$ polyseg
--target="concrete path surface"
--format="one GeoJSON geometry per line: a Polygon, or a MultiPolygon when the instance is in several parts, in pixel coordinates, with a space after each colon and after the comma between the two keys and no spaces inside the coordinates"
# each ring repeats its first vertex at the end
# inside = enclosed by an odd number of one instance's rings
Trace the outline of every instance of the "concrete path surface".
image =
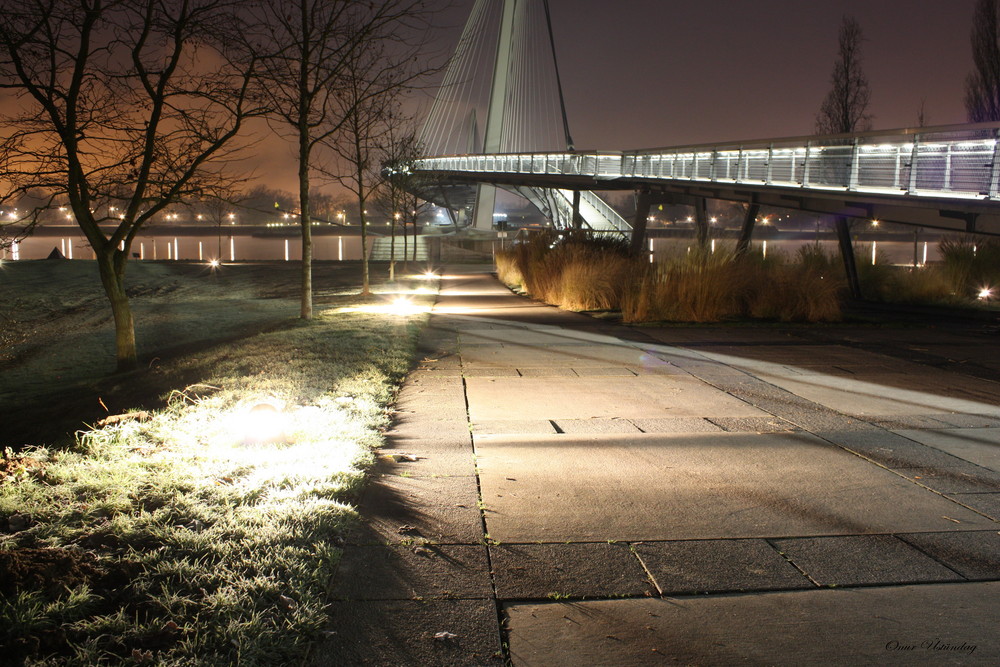
{"type": "Polygon", "coordinates": [[[312,653],[316,664],[440,665],[879,664],[1000,664],[1000,372],[994,331],[848,325],[626,327],[545,306],[512,294],[486,272],[447,272],[414,369],[399,397],[397,419],[375,479],[359,506],[364,525],[348,543],[331,594],[334,622],[327,641],[312,653]]]}

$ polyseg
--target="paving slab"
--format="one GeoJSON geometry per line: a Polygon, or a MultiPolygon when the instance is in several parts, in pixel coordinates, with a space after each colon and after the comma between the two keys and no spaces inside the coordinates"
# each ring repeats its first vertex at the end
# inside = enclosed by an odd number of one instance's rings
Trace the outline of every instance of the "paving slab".
{"type": "Polygon", "coordinates": [[[815,431],[817,435],[889,468],[949,468],[963,465],[964,460],[945,452],[925,445],[903,435],[904,432],[892,432],[880,429],[873,429],[864,431],[815,431]]]}
{"type": "Polygon", "coordinates": [[[838,345],[815,344],[801,342],[789,345],[771,344],[739,345],[718,345],[708,349],[702,348],[698,350],[708,358],[739,368],[750,369],[777,369],[783,367],[796,367],[837,366],[843,364],[861,367],[877,367],[888,368],[896,366],[917,372],[922,368],[919,364],[913,364],[879,354],[838,345]]]}
{"type": "Polygon", "coordinates": [[[847,416],[767,382],[748,375],[729,376],[725,375],[703,376],[697,375],[717,389],[725,392],[757,408],[766,415],[782,418],[799,428],[815,432],[822,431],[837,431],[870,430],[877,428],[865,421],[847,416]]]}
{"type": "Polygon", "coordinates": [[[945,411],[1000,416],[999,399],[994,385],[985,381],[946,373],[939,383],[922,378],[916,383],[913,376],[898,374],[873,375],[860,379],[838,376],[792,376],[776,373],[759,376],[763,379],[796,395],[841,413],[854,416],[921,415],[945,411]]]}
{"type": "Polygon", "coordinates": [[[462,346],[462,361],[465,368],[494,367],[532,367],[555,366],[591,367],[625,366],[641,365],[645,353],[641,350],[628,345],[586,345],[582,344],[566,345],[531,346],[506,343],[502,345],[462,346]]]}
{"type": "Polygon", "coordinates": [[[969,531],[942,533],[926,533],[904,534],[899,537],[965,577],[972,580],[1000,579],[1000,533],[996,530],[989,531],[969,531]]]}
{"type": "Polygon", "coordinates": [[[477,367],[463,367],[463,376],[466,378],[490,378],[513,377],[521,377],[516,368],[504,366],[493,367],[483,366],[477,367]]]}
{"type": "Polygon", "coordinates": [[[578,377],[573,369],[559,366],[550,366],[552,367],[528,368],[518,367],[517,370],[519,375],[523,377],[578,377]]]}
{"type": "Polygon", "coordinates": [[[806,433],[745,434],[735,433],[689,433],[685,434],[476,436],[477,457],[488,532],[500,542],[696,539],[933,531],[990,527],[991,521],[901,477],[806,433]]]}
{"type": "Polygon", "coordinates": [[[486,435],[532,434],[554,434],[558,432],[551,420],[543,419],[496,419],[475,421],[472,426],[472,432],[475,437],[486,435]]]}
{"type": "Polygon", "coordinates": [[[757,343],[764,345],[780,342],[794,343],[801,340],[786,331],[777,330],[769,326],[760,328],[746,327],[729,327],[686,325],[682,324],[670,326],[644,326],[639,330],[650,338],[669,345],[696,345],[700,347],[712,347],[722,345],[735,345],[757,343]]]}
{"type": "Polygon", "coordinates": [[[432,665],[444,667],[478,667],[503,663],[494,602],[486,600],[430,600],[426,601],[396,601],[330,602],[331,625],[325,639],[311,649],[308,664],[316,666],[340,667],[346,665],[432,665]],[[437,633],[447,633],[455,637],[436,639],[437,633]]]}
{"type": "Polygon", "coordinates": [[[700,540],[661,542],[645,542],[634,545],[637,554],[652,576],[662,594],[667,595],[758,590],[779,590],[813,588],[814,584],[784,558],[767,541],[760,539],[738,539],[734,540],[700,540]]]}
{"type": "Polygon", "coordinates": [[[642,432],[635,424],[628,420],[619,418],[593,418],[591,419],[559,419],[554,422],[560,433],[570,434],[589,433],[638,433],[642,432]]]}
{"type": "Polygon", "coordinates": [[[675,417],[673,418],[633,418],[629,420],[645,433],[678,433],[701,432],[718,432],[724,430],[716,424],[704,418],[694,417],[675,417]]]}
{"type": "Polygon", "coordinates": [[[468,378],[466,382],[470,417],[473,421],[502,419],[515,415],[521,419],[586,419],[598,417],[643,418],[724,416],[739,417],[766,416],[763,412],[694,378],[675,376],[642,376],[634,377],[538,378],[468,378]]]}
{"type": "Polygon", "coordinates": [[[773,545],[812,580],[823,586],[847,586],[950,581],[959,581],[963,579],[960,575],[903,541],[891,535],[855,535],[773,540],[773,545]]]}
{"type": "Polygon", "coordinates": [[[983,415],[956,413],[941,413],[929,415],[936,420],[953,427],[966,428],[973,428],[1000,427],[1000,417],[991,417],[983,415]]]}
{"type": "Polygon", "coordinates": [[[431,364],[416,368],[411,376],[416,382],[425,383],[429,381],[441,381],[447,379],[456,379],[461,380],[462,374],[460,367],[443,367],[439,368],[436,364],[431,364]]]}
{"type": "Polygon", "coordinates": [[[865,421],[888,430],[913,429],[934,429],[949,428],[950,424],[928,415],[870,415],[865,417],[865,421]]]}
{"type": "Polygon", "coordinates": [[[995,521],[1000,522],[1000,492],[996,493],[981,493],[949,494],[955,501],[982,513],[995,521]]]}
{"type": "Polygon", "coordinates": [[[501,544],[490,546],[498,599],[584,598],[638,596],[658,593],[640,563],[627,544],[593,543],[572,543],[568,544],[501,544]]]}
{"type": "Polygon", "coordinates": [[[778,417],[771,416],[767,417],[732,418],[728,417],[712,417],[707,420],[715,424],[725,431],[732,432],[743,432],[770,433],[799,430],[798,426],[778,417]]]}
{"type": "Polygon", "coordinates": [[[475,477],[409,477],[382,475],[372,480],[357,509],[363,518],[363,524],[349,536],[350,543],[359,545],[408,543],[426,541],[441,543],[475,544],[482,540],[477,484],[475,477]]]}
{"type": "Polygon", "coordinates": [[[971,493],[989,493],[1000,492],[1000,473],[969,463],[961,462],[957,465],[945,468],[941,467],[919,468],[896,468],[895,472],[924,486],[944,494],[971,493]]]}
{"type": "Polygon", "coordinates": [[[628,377],[640,374],[639,372],[627,367],[586,367],[580,366],[572,369],[577,376],[584,377],[628,377]]]}
{"type": "Polygon", "coordinates": [[[952,455],[994,471],[1000,471],[1000,428],[973,428],[971,429],[921,430],[900,430],[896,433],[952,455]]]}
{"type": "Polygon", "coordinates": [[[394,415],[394,421],[392,432],[395,436],[416,439],[436,439],[455,440],[469,437],[469,429],[467,421],[462,418],[464,412],[457,414],[443,409],[424,412],[406,411],[397,411],[394,415]]]}
{"type": "Polygon", "coordinates": [[[567,604],[512,604],[507,606],[511,660],[517,666],[634,665],[688,664],[693,665],[772,665],[796,667],[803,665],[989,665],[1000,663],[1000,640],[996,631],[1000,618],[1000,607],[995,602],[1000,592],[999,583],[966,583],[841,590],[835,589],[688,598],[590,601],[567,604]]]}
{"type": "Polygon", "coordinates": [[[449,545],[415,544],[411,545],[391,545],[358,546],[346,550],[339,565],[331,597],[340,600],[418,599],[489,599],[493,593],[485,545],[449,545]]]}
{"type": "Polygon", "coordinates": [[[476,472],[470,436],[466,433],[460,436],[437,438],[405,438],[394,435],[390,435],[379,452],[377,473],[389,475],[410,476],[473,476],[476,472]]]}

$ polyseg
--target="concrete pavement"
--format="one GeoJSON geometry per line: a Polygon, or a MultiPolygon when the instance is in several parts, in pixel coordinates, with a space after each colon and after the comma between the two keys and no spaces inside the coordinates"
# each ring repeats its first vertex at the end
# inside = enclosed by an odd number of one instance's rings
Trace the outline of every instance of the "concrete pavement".
{"type": "Polygon", "coordinates": [[[996,664],[1000,659],[997,594],[1000,580],[1000,370],[988,332],[852,326],[796,327],[622,327],[518,298],[485,273],[448,273],[422,343],[420,362],[403,389],[379,473],[360,504],[363,526],[349,541],[331,594],[335,621],[329,640],[312,653],[317,664],[477,665],[818,664],[996,664]]]}

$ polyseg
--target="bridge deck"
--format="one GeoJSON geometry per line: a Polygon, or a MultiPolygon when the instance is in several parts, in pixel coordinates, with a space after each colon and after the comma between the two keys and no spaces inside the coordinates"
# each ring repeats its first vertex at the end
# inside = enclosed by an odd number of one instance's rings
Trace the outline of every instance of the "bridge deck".
{"type": "Polygon", "coordinates": [[[930,226],[1000,234],[1000,123],[983,124],[819,137],[807,137],[635,151],[557,152],[426,157],[415,162],[413,170],[453,182],[489,182],[501,184],[588,190],[640,189],[750,201],[764,204],[930,226]]]}

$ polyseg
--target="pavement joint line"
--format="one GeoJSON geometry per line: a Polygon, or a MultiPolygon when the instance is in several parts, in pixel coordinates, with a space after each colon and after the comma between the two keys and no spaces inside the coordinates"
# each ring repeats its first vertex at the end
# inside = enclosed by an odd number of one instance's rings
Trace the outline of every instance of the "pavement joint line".
{"type": "MultiPolygon", "coordinates": [[[[970,581],[970,579],[942,560],[936,557],[918,545],[911,542],[900,535],[894,535],[895,538],[901,542],[939,564],[946,569],[952,572],[964,581],[970,581]]],[[[992,579],[996,580],[997,578],[992,579]]]]}
{"type": "MultiPolygon", "coordinates": [[[[497,582],[489,546],[489,537],[486,519],[485,501],[483,496],[479,465],[476,460],[478,456],[476,446],[475,436],[471,428],[471,418],[466,376],[462,376],[463,395],[465,407],[465,421],[470,427],[468,435],[475,464],[474,466],[481,533],[487,561],[488,575],[490,579],[491,593],[496,615],[497,626],[496,626],[498,642],[504,663],[510,665],[511,659],[509,652],[509,641],[505,634],[506,620],[505,613],[498,594],[497,582]]],[[[461,343],[459,343],[459,354],[461,355],[461,343]]]]}

